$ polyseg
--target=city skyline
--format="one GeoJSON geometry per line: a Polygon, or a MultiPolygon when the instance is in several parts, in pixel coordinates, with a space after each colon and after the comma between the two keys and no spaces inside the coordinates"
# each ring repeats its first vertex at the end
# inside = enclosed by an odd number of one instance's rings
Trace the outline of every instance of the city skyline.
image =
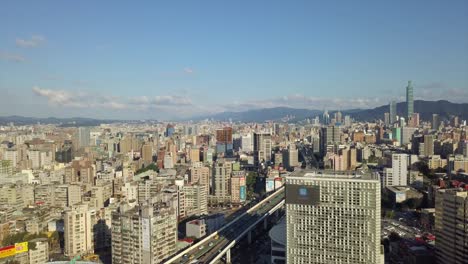
{"type": "Polygon", "coordinates": [[[0,116],[17,115],[44,117],[81,117],[123,119],[171,119],[231,111],[238,111],[279,106],[312,109],[337,109],[370,108],[388,104],[390,100],[405,101],[405,83],[411,79],[415,90],[414,99],[434,100],[445,99],[455,102],[468,102],[468,52],[465,47],[468,43],[468,16],[465,11],[468,5],[465,1],[453,1],[448,4],[437,1],[405,3],[399,2],[379,4],[369,2],[360,9],[353,9],[353,4],[313,3],[302,2],[285,6],[272,2],[224,4],[210,2],[194,5],[145,3],[141,6],[100,3],[64,4],[52,1],[44,1],[24,7],[14,3],[2,3],[0,23],[12,26],[0,28],[0,91],[5,95],[0,98],[0,116]],[[60,13],[51,12],[55,7],[60,13]]]}

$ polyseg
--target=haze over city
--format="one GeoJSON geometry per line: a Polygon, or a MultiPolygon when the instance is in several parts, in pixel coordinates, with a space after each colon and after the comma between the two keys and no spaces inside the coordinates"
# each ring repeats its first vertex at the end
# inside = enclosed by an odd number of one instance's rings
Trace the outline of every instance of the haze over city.
{"type": "Polygon", "coordinates": [[[0,75],[0,114],[42,117],[80,117],[126,119],[168,119],[197,116],[226,111],[240,111],[281,106],[322,110],[337,109],[371,108],[387,104],[391,98],[403,102],[404,96],[402,90],[407,80],[412,80],[418,91],[416,99],[431,100],[445,99],[454,102],[468,102],[468,18],[466,1],[395,1],[383,3],[363,1],[358,4],[338,1],[298,1],[286,4],[280,1],[247,1],[223,3],[218,1],[188,2],[158,2],[126,3],[83,1],[72,3],[53,1],[35,1],[27,3],[5,1],[1,5],[0,16],[0,75]]]}

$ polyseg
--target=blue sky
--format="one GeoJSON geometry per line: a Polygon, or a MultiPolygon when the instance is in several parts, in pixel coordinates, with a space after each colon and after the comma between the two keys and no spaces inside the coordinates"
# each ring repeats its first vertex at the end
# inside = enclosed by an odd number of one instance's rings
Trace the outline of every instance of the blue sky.
{"type": "Polygon", "coordinates": [[[407,80],[413,80],[416,99],[446,99],[458,102],[468,102],[468,1],[271,1],[73,1],[0,1],[0,115],[53,116],[80,116],[104,118],[159,118],[166,119],[224,111],[279,106],[316,109],[337,109],[373,107],[385,104],[392,99],[402,100],[407,80]]]}

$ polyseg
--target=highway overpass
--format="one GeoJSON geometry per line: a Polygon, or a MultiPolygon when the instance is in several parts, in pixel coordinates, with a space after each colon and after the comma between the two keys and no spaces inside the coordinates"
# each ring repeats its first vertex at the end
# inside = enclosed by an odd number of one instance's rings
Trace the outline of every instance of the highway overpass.
{"type": "Polygon", "coordinates": [[[257,225],[263,221],[265,227],[267,223],[267,218],[283,206],[284,202],[284,186],[282,188],[276,191],[239,216],[234,219],[222,228],[186,249],[164,262],[165,263],[185,264],[188,263],[215,263],[226,255],[226,262],[229,263],[231,262],[230,250],[246,235],[250,243],[251,239],[251,232],[257,225]]]}

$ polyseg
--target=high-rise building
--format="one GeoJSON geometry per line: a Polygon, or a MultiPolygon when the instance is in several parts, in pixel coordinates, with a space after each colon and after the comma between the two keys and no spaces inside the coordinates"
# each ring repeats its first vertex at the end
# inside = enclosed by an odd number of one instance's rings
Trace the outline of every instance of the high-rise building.
{"type": "Polygon", "coordinates": [[[80,148],[89,146],[90,142],[90,129],[87,127],[79,127],[78,130],[78,147],[80,148]]]}
{"type": "Polygon", "coordinates": [[[112,263],[117,264],[153,264],[162,263],[166,259],[177,251],[177,218],[176,211],[171,207],[164,203],[156,202],[150,202],[142,205],[131,208],[127,205],[123,205],[116,211],[112,213],[112,263]]]}
{"type": "Polygon", "coordinates": [[[72,257],[82,254],[93,253],[94,249],[93,240],[93,236],[92,232],[94,223],[93,224],[91,218],[92,212],[93,211],[89,209],[87,204],[78,204],[63,212],[64,226],[64,239],[65,243],[64,248],[64,255],[72,257]]]}
{"type": "Polygon", "coordinates": [[[408,154],[392,154],[392,167],[384,169],[384,187],[391,186],[405,186],[409,183],[407,182],[408,176],[408,154]]]}
{"type": "Polygon", "coordinates": [[[437,130],[439,129],[441,123],[440,122],[440,116],[437,114],[433,114],[432,117],[432,129],[437,130]]]}
{"type": "Polygon", "coordinates": [[[242,150],[245,152],[252,152],[254,150],[253,145],[252,133],[248,133],[248,134],[241,137],[241,142],[242,150]]]}
{"type": "Polygon", "coordinates": [[[434,155],[434,136],[432,135],[424,135],[424,155],[426,156],[430,156],[434,155]]]}
{"type": "Polygon", "coordinates": [[[435,204],[435,234],[437,238],[436,247],[436,255],[437,263],[450,264],[459,264],[466,263],[468,258],[468,226],[467,222],[468,216],[468,193],[466,190],[456,189],[441,189],[436,193],[435,204]]]}
{"type": "Polygon", "coordinates": [[[322,127],[320,131],[320,144],[322,156],[326,154],[327,147],[328,145],[332,145],[341,141],[341,130],[339,126],[335,126],[331,125],[326,127],[322,127]]]}
{"type": "Polygon", "coordinates": [[[229,192],[230,188],[230,180],[232,169],[231,163],[227,162],[218,162],[213,166],[212,181],[213,181],[212,186],[212,194],[216,199],[218,203],[230,202],[229,192]]]}
{"type": "Polygon", "coordinates": [[[185,201],[184,202],[186,213],[188,217],[195,215],[204,215],[208,214],[208,209],[207,205],[208,201],[208,194],[205,186],[198,184],[193,185],[185,185],[181,188],[184,193],[184,197],[185,201]]]}
{"type": "Polygon", "coordinates": [[[230,127],[224,127],[224,128],[216,130],[216,147],[217,153],[224,153],[225,156],[232,156],[233,152],[233,145],[232,128],[230,127]]]}
{"type": "Polygon", "coordinates": [[[389,112],[385,112],[384,115],[384,123],[387,125],[391,124],[390,123],[390,114],[389,112]]]}
{"type": "Polygon", "coordinates": [[[257,165],[263,162],[267,162],[271,161],[272,153],[272,147],[271,134],[267,133],[254,133],[254,161],[256,165],[257,165]]]}
{"type": "Polygon", "coordinates": [[[147,143],[142,146],[141,153],[142,160],[147,163],[151,163],[153,160],[153,146],[151,144],[147,143]]]}
{"type": "Polygon", "coordinates": [[[283,151],[282,158],[283,166],[286,168],[291,169],[300,165],[299,160],[298,161],[299,156],[298,151],[295,144],[293,143],[289,145],[288,148],[283,151]]]}
{"type": "Polygon", "coordinates": [[[414,106],[413,89],[412,82],[408,80],[408,84],[406,88],[406,93],[407,111],[407,116],[408,120],[411,118],[414,112],[414,106]]]}
{"type": "Polygon", "coordinates": [[[390,124],[392,124],[396,122],[397,120],[397,106],[395,101],[391,101],[390,104],[389,108],[390,118],[390,124]]]}
{"type": "Polygon", "coordinates": [[[381,202],[380,183],[376,175],[327,174],[327,173],[302,171],[286,177],[286,199],[285,203],[286,211],[286,259],[287,264],[320,263],[353,263],[378,264],[383,263],[383,256],[380,242],[381,220],[381,202]]]}

